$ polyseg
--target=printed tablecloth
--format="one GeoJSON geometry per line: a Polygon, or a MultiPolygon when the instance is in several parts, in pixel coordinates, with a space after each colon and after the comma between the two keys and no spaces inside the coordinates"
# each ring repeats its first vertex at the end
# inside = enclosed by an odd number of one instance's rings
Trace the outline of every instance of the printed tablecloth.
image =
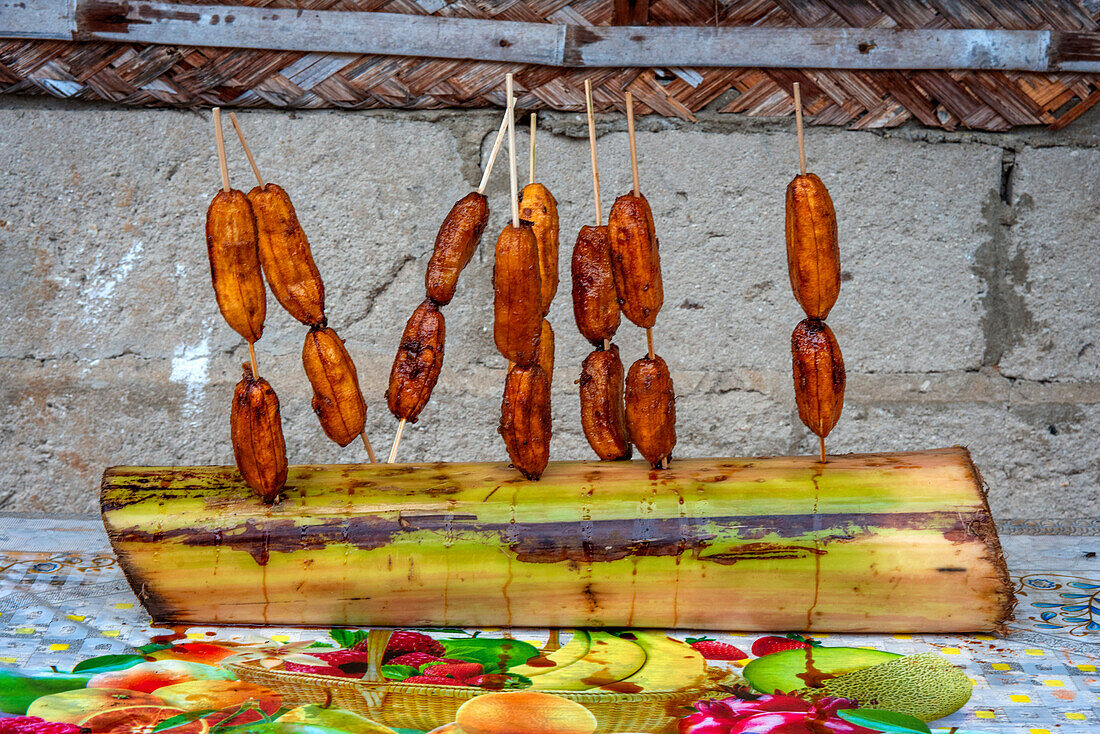
{"type": "MultiPolygon", "coordinates": [[[[998,525],[1019,603],[1009,635],[813,635],[828,645],[867,647],[903,654],[938,652],[963,668],[974,683],[973,697],[963,709],[934,725],[976,731],[1021,734],[1051,734],[1055,732],[1100,732],[1100,558],[1100,519],[1058,522],[1004,522],[998,525]]],[[[90,657],[131,652],[169,630],[152,627],[116,563],[98,518],[74,517],[39,518],[0,514],[0,668],[70,670],[75,663],[90,657]]],[[[188,639],[248,642],[268,639],[282,642],[323,638],[326,631],[313,629],[191,627],[182,632],[188,639]]],[[[708,635],[746,650],[762,635],[730,633],[708,635]]],[[[546,630],[512,630],[514,637],[540,645],[548,638],[546,630]]],[[[691,631],[676,631],[680,639],[691,636],[691,631]]]]}

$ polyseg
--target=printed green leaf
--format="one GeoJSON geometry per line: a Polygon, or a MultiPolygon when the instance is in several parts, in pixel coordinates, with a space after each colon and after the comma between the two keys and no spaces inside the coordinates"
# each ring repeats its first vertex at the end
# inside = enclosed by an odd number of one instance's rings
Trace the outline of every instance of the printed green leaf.
{"type": "Polygon", "coordinates": [[[191,722],[215,712],[213,709],[195,711],[187,712],[171,717],[160,722],[153,728],[152,733],[159,732],[174,728],[191,722]]]}
{"type": "Polygon", "coordinates": [[[146,661],[145,656],[128,654],[112,654],[86,659],[74,666],[72,673],[87,672],[102,672],[125,669],[146,661]]]}
{"type": "Polygon", "coordinates": [[[401,681],[419,674],[419,670],[415,666],[401,665],[383,665],[381,668],[381,674],[384,678],[401,681]]]}
{"type": "Polygon", "coordinates": [[[366,630],[353,630],[339,629],[333,628],[329,633],[331,638],[342,648],[350,648],[367,639],[369,632],[366,630]]]}
{"type": "Polygon", "coordinates": [[[465,661],[481,663],[485,674],[503,672],[511,667],[524,664],[529,659],[539,654],[539,650],[529,643],[517,640],[482,638],[439,639],[445,650],[443,657],[465,661]]]}
{"type": "Polygon", "coordinates": [[[850,723],[890,734],[931,734],[929,727],[922,721],[909,715],[891,711],[872,709],[842,709],[837,712],[839,717],[850,723]]]}

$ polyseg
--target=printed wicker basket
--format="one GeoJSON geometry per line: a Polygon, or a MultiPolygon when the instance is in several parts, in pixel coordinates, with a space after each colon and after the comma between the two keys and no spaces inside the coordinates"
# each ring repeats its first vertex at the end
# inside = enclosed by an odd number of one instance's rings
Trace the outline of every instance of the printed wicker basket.
{"type": "MultiPolygon", "coordinates": [[[[390,727],[429,730],[454,721],[459,707],[469,699],[491,692],[477,688],[344,678],[268,669],[252,662],[229,666],[241,679],[265,686],[279,694],[287,705],[322,704],[331,699],[331,705],[349,710],[390,727]]],[[[591,711],[598,723],[597,734],[609,734],[613,732],[662,732],[668,730],[694,701],[716,694],[705,689],[689,689],[680,691],[626,694],[608,692],[566,691],[552,693],[581,704],[591,711]]]]}
{"type": "MultiPolygon", "coordinates": [[[[367,638],[368,671],[362,680],[267,668],[254,661],[228,664],[229,668],[243,680],[264,686],[279,694],[287,705],[325,704],[349,710],[390,727],[430,730],[454,721],[459,707],[468,700],[493,691],[473,687],[413,684],[383,679],[380,672],[384,654],[392,634],[390,629],[370,629],[367,638]]],[[[724,695],[725,687],[712,686],[663,692],[623,693],[603,691],[546,691],[581,704],[591,712],[598,722],[596,734],[610,734],[614,732],[649,732],[654,734],[671,730],[694,701],[724,695]]],[[[711,680],[729,681],[729,675],[719,669],[710,668],[711,680]]],[[[738,683],[746,682],[737,675],[738,683]]]]}

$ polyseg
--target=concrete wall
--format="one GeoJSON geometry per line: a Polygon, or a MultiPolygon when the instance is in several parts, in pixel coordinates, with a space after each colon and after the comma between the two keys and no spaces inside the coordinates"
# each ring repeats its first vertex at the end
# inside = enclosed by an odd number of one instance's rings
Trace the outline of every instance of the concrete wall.
{"type": "MultiPolygon", "coordinates": [[[[829,320],[844,351],[850,377],[844,416],[828,442],[831,452],[874,451],[968,445],[991,486],[995,514],[1020,518],[1095,515],[1100,481],[1100,185],[1100,122],[1094,114],[1063,133],[949,134],[910,127],[883,133],[811,128],[807,136],[810,166],[826,181],[837,205],[844,276],[840,299],[829,320]]],[[[0,98],[0,316],[0,510],[93,512],[100,474],[107,465],[231,463],[227,407],[248,349],[221,319],[214,302],[202,236],[205,207],[220,183],[207,113],[138,110],[0,98]]],[[[652,202],[661,240],[666,299],[656,330],[657,348],[672,368],[678,393],[680,456],[805,453],[814,450],[815,438],[796,420],[790,376],[789,333],[801,316],[787,283],[783,238],[783,191],[797,164],[793,125],[706,114],[696,126],[655,118],[643,120],[639,141],[643,188],[652,202]]],[[[388,447],[395,425],[381,398],[403,322],[423,297],[422,278],[437,226],[453,201],[477,184],[497,112],[249,112],[242,117],[264,174],[291,191],[327,285],[330,322],[348,341],[369,403],[368,432],[380,452],[388,447]]],[[[507,167],[499,166],[489,191],[493,214],[484,242],[447,310],[447,355],[442,378],[420,422],[407,431],[400,458],[407,460],[497,460],[506,456],[495,430],[505,366],[491,341],[491,245],[507,215],[507,167]]],[[[591,457],[579,427],[574,378],[587,348],[574,330],[568,289],[569,252],[578,227],[593,220],[585,128],[580,115],[547,114],[539,141],[539,178],[557,194],[561,214],[563,286],[549,316],[559,336],[554,391],[554,459],[591,457]]],[[[299,355],[305,330],[270,299],[266,333],[258,345],[260,365],[280,395],[291,462],[362,461],[362,446],[339,449],[324,437],[313,414],[299,355]]],[[[630,185],[626,139],[620,119],[600,123],[599,147],[605,208],[630,185]]],[[[617,339],[628,363],[644,351],[643,333],[624,321],[617,339]]],[[[231,172],[238,188],[253,185],[240,148],[230,139],[231,172]]]]}

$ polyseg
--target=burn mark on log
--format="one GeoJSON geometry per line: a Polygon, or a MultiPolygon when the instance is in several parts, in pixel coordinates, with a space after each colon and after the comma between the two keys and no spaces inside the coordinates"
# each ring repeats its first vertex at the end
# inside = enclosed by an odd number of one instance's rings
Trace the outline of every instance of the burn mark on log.
{"type": "Polygon", "coordinates": [[[961,567],[940,567],[936,568],[936,572],[949,573],[965,573],[968,569],[961,567]]]}
{"type": "Polygon", "coordinates": [[[728,552],[699,556],[699,560],[714,562],[723,565],[731,565],[740,561],[751,560],[774,560],[797,559],[815,556],[827,555],[827,551],[821,548],[796,545],[776,545],[764,543],[749,543],[728,552]]]}

